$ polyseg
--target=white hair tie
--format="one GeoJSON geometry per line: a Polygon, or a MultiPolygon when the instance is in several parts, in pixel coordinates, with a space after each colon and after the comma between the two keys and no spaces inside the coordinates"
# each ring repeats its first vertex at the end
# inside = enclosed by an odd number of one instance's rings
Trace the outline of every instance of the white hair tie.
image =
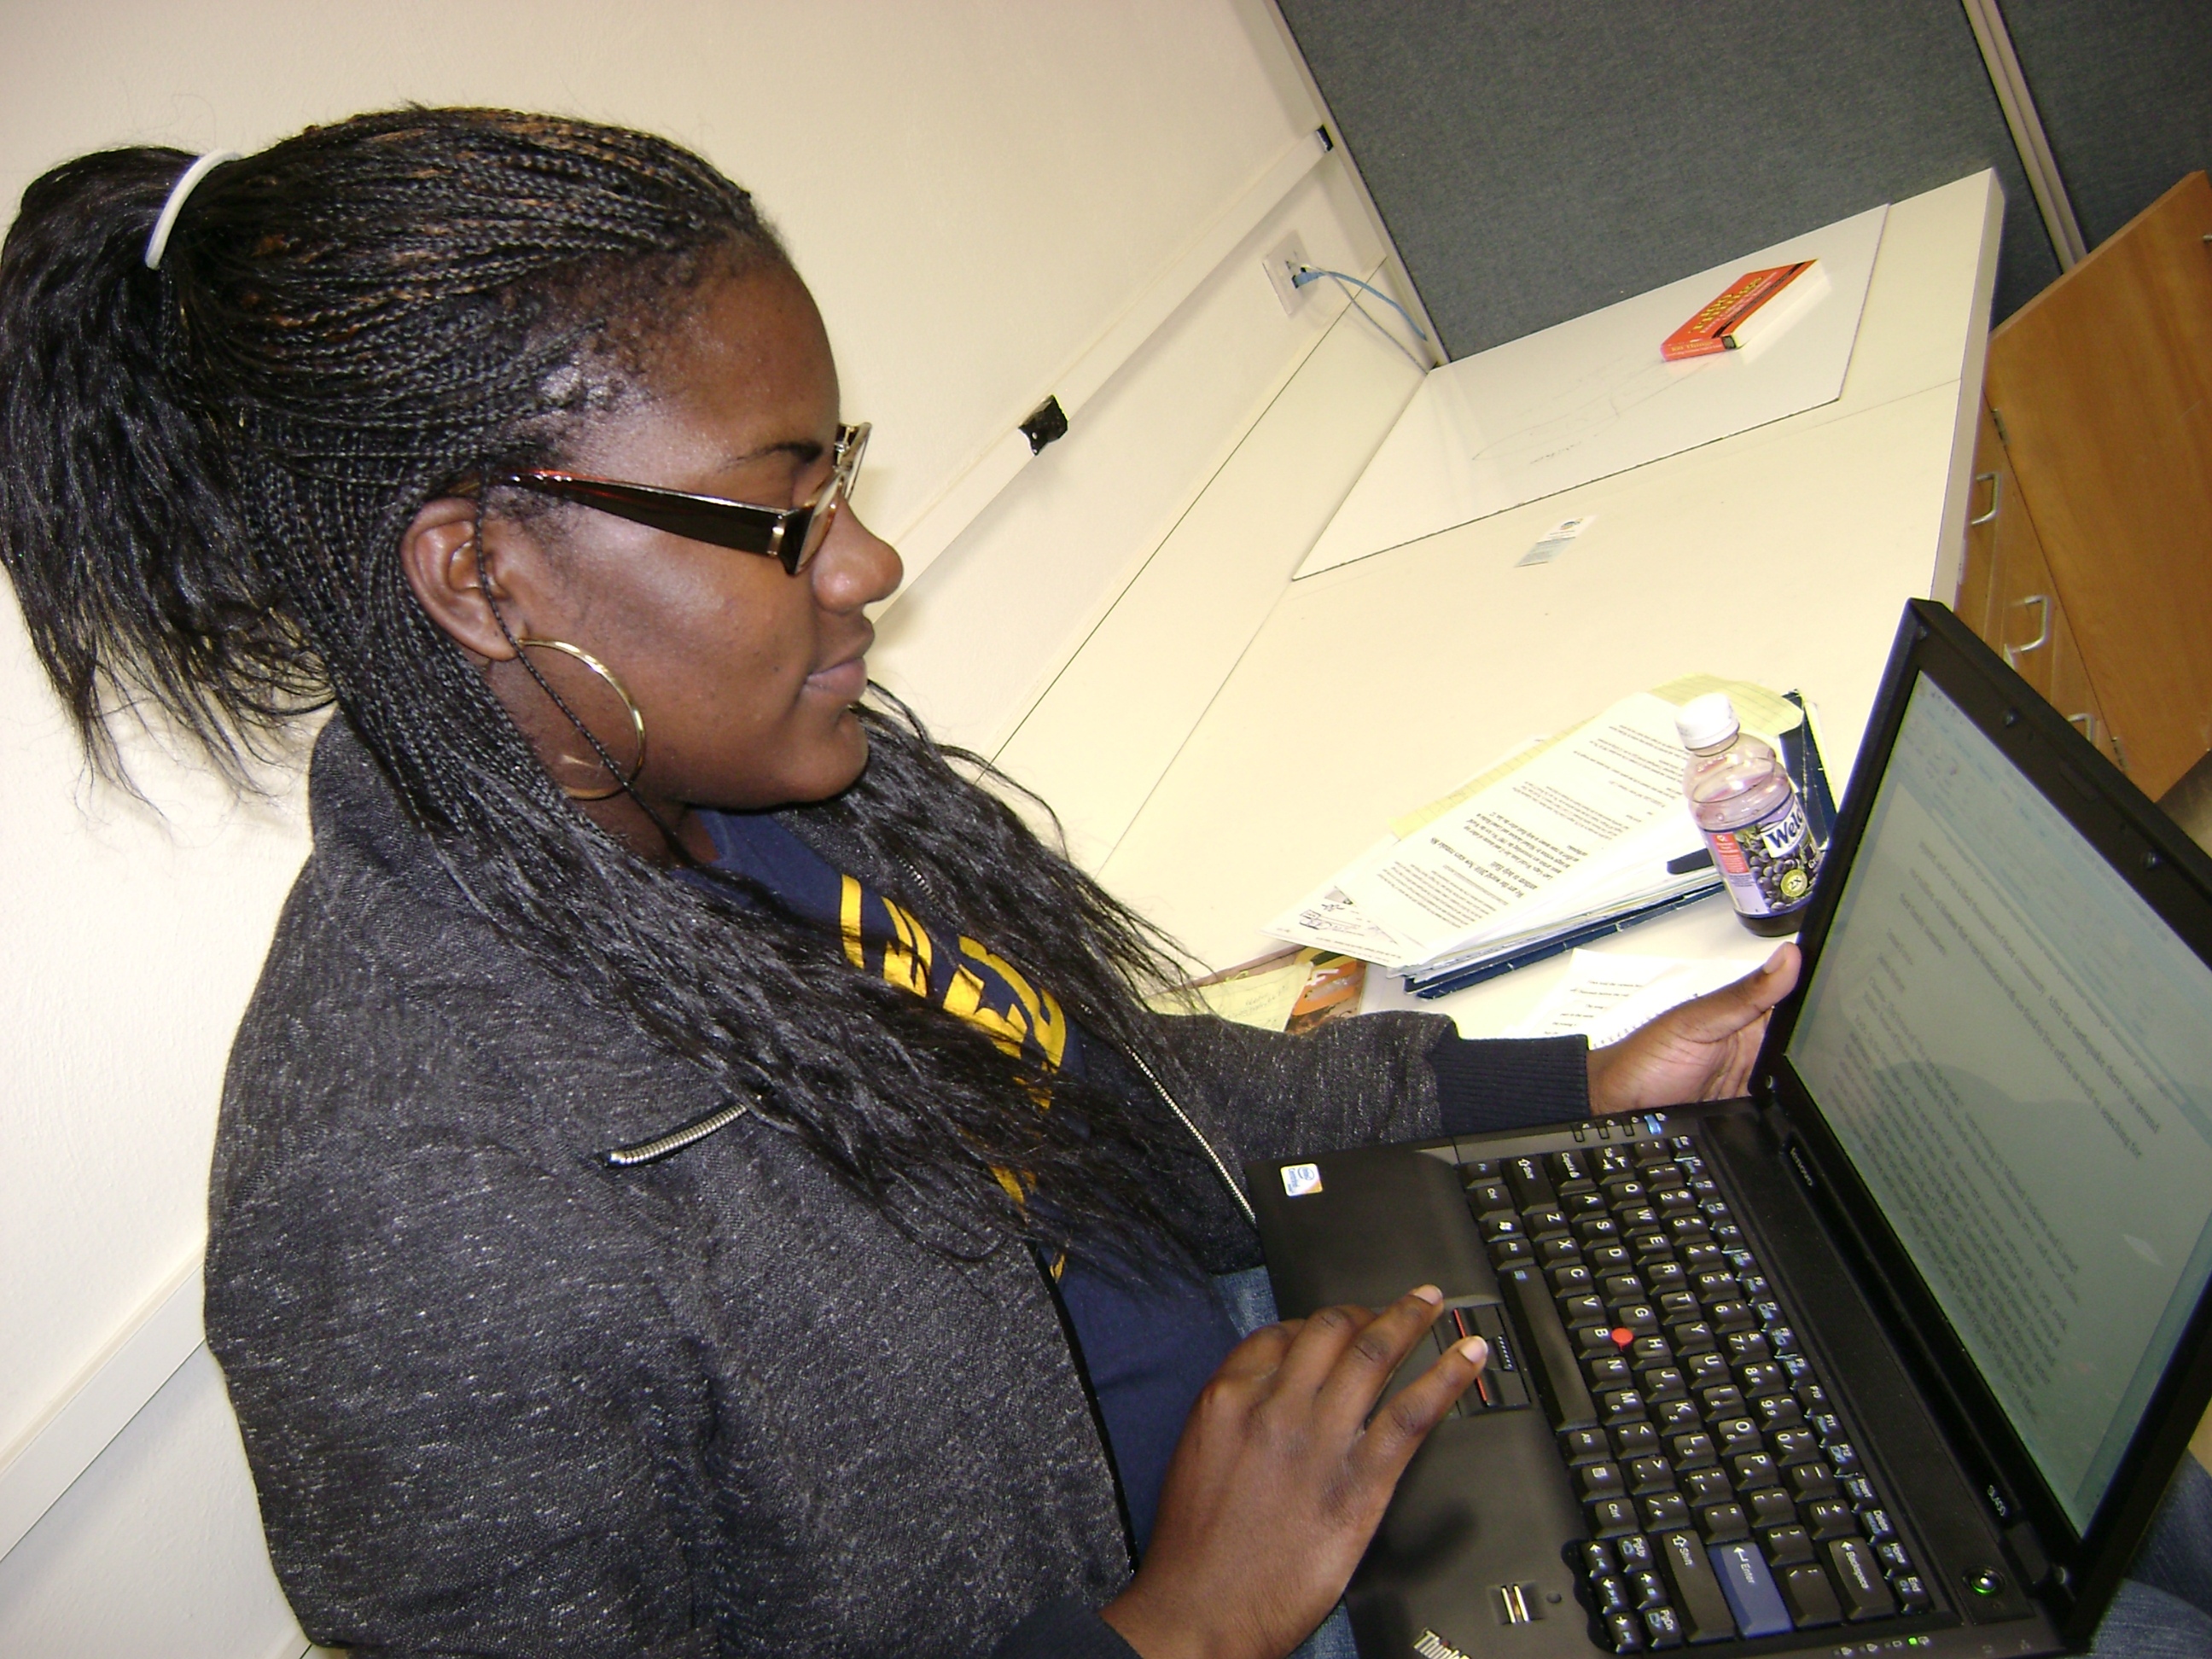
{"type": "Polygon", "coordinates": [[[205,176],[217,166],[242,157],[239,152],[223,151],[204,154],[191,163],[173,185],[147,242],[143,263],[149,270],[157,270],[178,217],[189,196],[205,176]]]}

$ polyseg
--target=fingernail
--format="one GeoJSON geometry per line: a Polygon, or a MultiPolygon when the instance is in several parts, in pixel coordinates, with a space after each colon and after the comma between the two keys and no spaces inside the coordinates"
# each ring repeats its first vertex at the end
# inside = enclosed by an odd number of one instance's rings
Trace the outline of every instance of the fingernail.
{"type": "Polygon", "coordinates": [[[1765,963],[1762,972],[1771,974],[1778,971],[1782,962],[1786,946],[1777,948],[1765,963]]]}
{"type": "Polygon", "coordinates": [[[1412,1295],[1432,1305],[1440,1304],[1443,1299],[1443,1294],[1438,1287],[1432,1285],[1425,1285],[1413,1290],[1412,1295]]]}
{"type": "Polygon", "coordinates": [[[1481,1336],[1469,1336],[1455,1346],[1455,1351],[1461,1357],[1479,1368],[1486,1364],[1489,1350],[1486,1340],[1481,1336]]]}

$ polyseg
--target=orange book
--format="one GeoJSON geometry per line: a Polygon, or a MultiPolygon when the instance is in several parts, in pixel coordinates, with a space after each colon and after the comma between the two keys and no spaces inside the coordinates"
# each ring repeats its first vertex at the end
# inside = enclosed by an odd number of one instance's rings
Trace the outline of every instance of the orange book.
{"type": "Polygon", "coordinates": [[[1666,361],[1680,361],[1742,348],[1778,332],[1826,290],[1825,274],[1818,271],[1818,260],[1807,260],[1743,274],[1662,342],[1661,354],[1666,361]]]}

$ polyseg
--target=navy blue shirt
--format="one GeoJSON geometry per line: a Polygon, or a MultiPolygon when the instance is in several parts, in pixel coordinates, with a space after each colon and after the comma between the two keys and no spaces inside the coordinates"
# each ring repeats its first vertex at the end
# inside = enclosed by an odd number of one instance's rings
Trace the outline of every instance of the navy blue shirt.
{"type": "MultiPolygon", "coordinates": [[[[1048,989],[1032,985],[977,941],[948,939],[896,903],[835,869],[772,817],[700,812],[717,851],[716,867],[744,875],[775,894],[796,914],[839,933],[855,968],[877,972],[988,1030],[1011,1052],[1028,1052],[1054,1070],[1081,1075],[1086,1071],[1083,1031],[1061,1016],[1048,989]]],[[[1108,1273],[1076,1255],[1059,1263],[1054,1278],[1100,1416],[1139,1552],[1148,1544],[1170,1462],[1197,1395],[1239,1339],[1227,1310],[1209,1282],[1186,1271],[1158,1267],[1148,1276],[1108,1273]]]]}

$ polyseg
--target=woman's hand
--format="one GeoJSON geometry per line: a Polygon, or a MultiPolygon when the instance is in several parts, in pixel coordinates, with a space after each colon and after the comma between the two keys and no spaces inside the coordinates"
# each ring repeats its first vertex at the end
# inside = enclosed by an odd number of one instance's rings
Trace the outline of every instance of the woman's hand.
{"type": "Polygon", "coordinates": [[[1461,1341],[1366,1421],[1390,1377],[1437,1316],[1441,1293],[1424,1285],[1380,1313],[1343,1306],[1259,1330],[1233,1350],[1194,1407],[1169,1471],[1150,1547],[1131,1585],[1101,1613],[1144,1659],[1280,1659],[1317,1626],[1341,1595],[1414,1450],[1480,1370],[1488,1353],[1480,1337],[1461,1341]]]}
{"type": "Polygon", "coordinates": [[[1729,1098],[1744,1093],[1765,1028],[1769,1012],[1796,983],[1800,959],[1796,945],[1785,944],[1776,950],[1760,969],[1730,986],[1680,1006],[1638,1030],[1619,1043],[1590,1051],[1588,1060],[1590,1108],[1593,1114],[1638,1111],[1699,1100],[1729,1098]]]}

